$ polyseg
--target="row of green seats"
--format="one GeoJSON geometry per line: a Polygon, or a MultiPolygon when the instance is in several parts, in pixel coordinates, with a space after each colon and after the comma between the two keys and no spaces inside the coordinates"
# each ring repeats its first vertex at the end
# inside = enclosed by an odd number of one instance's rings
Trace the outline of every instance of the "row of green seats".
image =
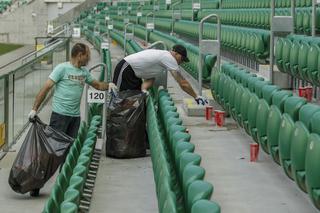
{"type": "MultiPolygon", "coordinates": [[[[224,8],[270,8],[271,6],[271,0],[258,0],[260,1],[252,0],[222,0],[222,4],[221,7],[224,8]]],[[[308,7],[312,5],[312,0],[295,0],[295,3],[296,7],[308,7]]],[[[275,6],[278,7],[290,7],[291,5],[291,0],[275,0],[275,6]]]]}
{"type": "Polygon", "coordinates": [[[101,123],[101,116],[93,116],[88,130],[85,122],[81,123],[78,134],[76,139],[72,145],[60,172],[53,187],[49,198],[47,200],[43,212],[48,213],[57,213],[61,212],[66,213],[74,213],[78,212],[80,201],[81,196],[87,176],[89,172],[89,168],[94,149],[97,136],[97,131],[98,127],[101,123]]]}
{"type": "MultiPolygon", "coordinates": [[[[156,18],[154,21],[155,28],[158,30],[169,31],[171,30],[172,26],[172,21],[169,19],[164,19],[156,18]]],[[[145,26],[146,24],[146,19],[144,18],[142,18],[139,20],[139,24],[145,26]]],[[[147,20],[151,20],[151,18],[150,18],[147,20]]]]}
{"type": "MultiPolygon", "coordinates": [[[[239,27],[221,25],[221,46],[227,50],[232,51],[232,52],[236,51],[240,54],[250,57],[261,63],[266,63],[266,61],[269,56],[269,46],[270,34],[268,31],[239,27]]],[[[199,37],[199,29],[198,22],[184,21],[180,20],[174,24],[174,29],[176,33],[180,34],[196,39],[199,37]]],[[[204,30],[203,34],[205,38],[216,39],[216,24],[204,23],[204,30]]]]}
{"type": "Polygon", "coordinates": [[[320,85],[320,40],[318,37],[304,36],[294,35],[290,35],[285,38],[279,38],[276,43],[275,58],[275,62],[277,66],[280,71],[288,74],[294,77],[311,83],[315,85],[320,85]]]}
{"type": "MultiPolygon", "coordinates": [[[[219,15],[221,19],[221,23],[229,25],[242,26],[256,28],[270,29],[270,22],[271,8],[265,9],[235,9],[213,10],[203,10],[199,11],[198,16],[199,21],[204,17],[210,14],[215,13],[219,15]]],[[[296,8],[295,19],[295,23],[294,25],[296,33],[310,34],[311,30],[312,16],[312,12],[311,8],[296,8]]],[[[282,8],[280,9],[276,9],[275,14],[279,16],[287,16],[291,14],[291,10],[288,8],[284,9],[282,8]]],[[[320,10],[317,8],[317,20],[320,20],[320,10]]],[[[316,28],[320,30],[320,24],[317,24],[316,28]]],[[[210,21],[215,22],[215,20],[213,19],[210,21]]]]}
{"type": "Polygon", "coordinates": [[[183,125],[176,108],[167,91],[163,90],[157,91],[153,90],[152,94],[148,99],[147,115],[148,131],[150,142],[150,146],[157,192],[159,207],[159,212],[167,213],[168,212],[182,212],[193,213],[220,212],[220,206],[213,201],[209,201],[213,191],[213,187],[210,183],[203,181],[205,174],[205,170],[200,166],[201,156],[194,153],[194,145],[189,142],[191,137],[186,131],[186,129],[183,125]],[[159,111],[160,112],[156,113],[154,105],[158,105],[159,111]]]}
{"type": "Polygon", "coordinates": [[[272,156],[273,160],[282,166],[287,176],[291,179],[295,180],[300,189],[308,193],[316,207],[320,209],[320,201],[319,197],[320,185],[320,169],[315,164],[314,160],[319,158],[320,154],[320,130],[318,126],[320,115],[320,105],[308,104],[304,98],[293,96],[291,91],[282,90],[278,87],[251,73],[230,63],[227,63],[222,65],[221,72],[215,72],[212,76],[211,88],[214,97],[233,117],[257,143],[259,143],[264,151],[272,156]]]}
{"type": "Polygon", "coordinates": [[[12,1],[10,0],[0,0],[0,14],[4,12],[12,3],[12,1]]]}

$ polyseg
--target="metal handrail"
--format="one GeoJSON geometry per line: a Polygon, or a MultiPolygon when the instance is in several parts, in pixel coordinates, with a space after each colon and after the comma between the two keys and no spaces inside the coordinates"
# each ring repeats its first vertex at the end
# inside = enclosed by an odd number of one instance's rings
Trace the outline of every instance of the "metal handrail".
{"type": "Polygon", "coordinates": [[[181,15],[181,8],[182,0],[181,0],[173,4],[172,5],[172,15],[171,30],[171,35],[175,34],[174,33],[174,24],[175,20],[174,13],[175,10],[174,10],[177,5],[180,5],[180,17],[181,15]]]}
{"type": "Polygon", "coordinates": [[[312,3],[312,30],[311,30],[313,38],[316,34],[316,30],[317,20],[316,8],[320,3],[320,1],[318,0],[313,0],[312,3]]]}
{"type": "Polygon", "coordinates": [[[41,49],[33,52],[25,56],[21,59],[21,61],[22,59],[21,64],[24,64],[29,58],[33,56],[37,56],[38,53],[43,52],[44,52],[43,54],[47,53],[47,52],[51,50],[46,48],[50,48],[54,45],[58,45],[60,43],[64,41],[60,39],[56,41],[53,42],[55,43],[49,43],[49,45],[44,47],[44,48],[41,49]]]}
{"type": "Polygon", "coordinates": [[[157,41],[151,44],[151,45],[146,48],[148,49],[152,49],[158,45],[162,45],[164,50],[167,50],[167,48],[166,44],[162,41],[157,41]]]}
{"type": "MultiPolygon", "coordinates": [[[[203,62],[201,48],[202,47],[201,43],[203,39],[202,35],[203,33],[203,26],[205,21],[212,17],[215,17],[217,20],[217,39],[218,45],[217,64],[218,70],[220,69],[221,59],[221,36],[221,22],[220,17],[216,14],[210,14],[202,19],[200,22],[199,27],[199,53],[198,72],[199,91],[199,95],[202,95],[202,72],[203,62]]],[[[214,41],[213,39],[212,41],[214,41]]]]}
{"type": "MultiPolygon", "coordinates": [[[[195,4],[194,0],[192,0],[192,21],[194,21],[194,11],[196,11],[194,8],[194,2],[195,4]]],[[[199,5],[200,3],[200,9],[201,7],[201,0],[198,0],[199,5]]]]}
{"type": "Polygon", "coordinates": [[[146,16],[146,27],[145,25],[146,29],[146,35],[145,40],[147,44],[148,42],[148,31],[147,27],[148,21],[148,17],[151,15],[153,15],[153,23],[154,25],[155,16],[153,12],[149,12],[146,16]]]}
{"type": "Polygon", "coordinates": [[[127,40],[127,34],[128,34],[127,32],[128,26],[132,25],[132,34],[134,38],[134,26],[136,26],[132,23],[128,23],[125,25],[124,32],[124,56],[128,55],[127,54],[126,48],[127,40]]]}
{"type": "Polygon", "coordinates": [[[67,40],[63,40],[58,44],[53,47],[51,47],[51,49],[47,51],[42,54],[36,56],[36,57],[29,61],[17,68],[13,70],[6,73],[1,74],[0,72],[0,79],[4,78],[7,75],[15,74],[17,72],[21,69],[28,65],[29,64],[37,60],[46,54],[50,51],[52,51],[64,45],[69,42],[69,39],[65,39],[67,40]]]}

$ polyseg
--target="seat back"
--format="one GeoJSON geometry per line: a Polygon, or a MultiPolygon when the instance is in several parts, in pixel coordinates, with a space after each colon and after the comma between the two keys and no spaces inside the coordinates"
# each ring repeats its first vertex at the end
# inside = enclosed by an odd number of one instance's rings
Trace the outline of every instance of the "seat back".
{"type": "Polygon", "coordinates": [[[277,91],[272,97],[272,104],[276,106],[277,106],[281,113],[285,112],[284,111],[284,105],[285,101],[287,98],[292,96],[293,95],[291,91],[281,90],[279,91],[277,91]]]}
{"type": "Polygon", "coordinates": [[[292,166],[291,165],[292,173],[293,177],[299,188],[306,192],[305,175],[305,163],[306,151],[308,143],[308,139],[310,134],[303,122],[299,121],[297,121],[294,126],[293,134],[291,144],[291,150],[290,154],[292,166]]]}
{"type": "Polygon", "coordinates": [[[293,96],[288,98],[287,98],[284,104],[284,112],[291,116],[291,118],[294,120],[292,121],[297,121],[299,118],[299,111],[301,107],[307,103],[306,99],[297,96],[293,96]]]}

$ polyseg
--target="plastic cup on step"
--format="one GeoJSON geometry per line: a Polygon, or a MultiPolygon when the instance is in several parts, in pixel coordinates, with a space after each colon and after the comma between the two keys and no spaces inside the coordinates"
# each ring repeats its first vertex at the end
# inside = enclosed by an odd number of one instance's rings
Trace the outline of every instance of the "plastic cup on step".
{"type": "Polygon", "coordinates": [[[258,158],[259,150],[259,144],[257,143],[251,143],[250,146],[250,162],[256,162],[258,158]]]}
{"type": "Polygon", "coordinates": [[[216,125],[220,127],[224,126],[225,120],[225,111],[218,110],[214,110],[215,116],[214,116],[216,124],[218,124],[216,125]]]}
{"type": "Polygon", "coordinates": [[[306,88],[304,87],[299,87],[298,92],[299,90],[299,96],[301,97],[305,97],[306,95],[306,88]]]}
{"type": "Polygon", "coordinates": [[[211,106],[206,106],[205,113],[206,120],[211,120],[212,119],[213,107],[211,106]]]}

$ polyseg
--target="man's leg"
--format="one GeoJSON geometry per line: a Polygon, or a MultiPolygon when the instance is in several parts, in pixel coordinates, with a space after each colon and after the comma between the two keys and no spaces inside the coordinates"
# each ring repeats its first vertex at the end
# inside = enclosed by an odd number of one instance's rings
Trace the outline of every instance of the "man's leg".
{"type": "Polygon", "coordinates": [[[77,136],[80,125],[80,119],[81,121],[80,117],[72,117],[70,122],[69,123],[68,127],[66,131],[66,134],[74,138],[78,137],[77,136]]]}
{"type": "Polygon", "coordinates": [[[50,122],[49,126],[50,126],[55,129],[63,132],[67,134],[68,127],[70,122],[71,118],[70,116],[66,116],[53,112],[52,112],[50,120],[50,122]]]}

